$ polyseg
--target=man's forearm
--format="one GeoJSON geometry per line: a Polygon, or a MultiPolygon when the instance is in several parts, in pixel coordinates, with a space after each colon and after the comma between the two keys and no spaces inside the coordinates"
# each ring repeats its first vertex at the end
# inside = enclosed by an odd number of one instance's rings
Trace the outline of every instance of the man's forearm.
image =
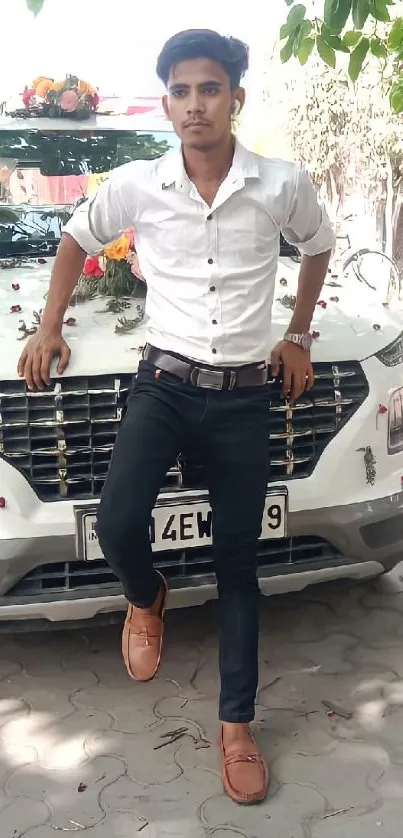
{"type": "Polygon", "coordinates": [[[64,234],[59,245],[53,269],[45,308],[42,319],[42,326],[51,329],[62,329],[64,316],[72,295],[83,269],[86,254],[74,239],[68,234],[64,234]]]}
{"type": "Polygon", "coordinates": [[[288,329],[289,333],[302,334],[309,332],[316,304],[319,298],[326,277],[331,254],[330,250],[314,256],[303,256],[299,276],[296,303],[293,315],[288,329]]]}

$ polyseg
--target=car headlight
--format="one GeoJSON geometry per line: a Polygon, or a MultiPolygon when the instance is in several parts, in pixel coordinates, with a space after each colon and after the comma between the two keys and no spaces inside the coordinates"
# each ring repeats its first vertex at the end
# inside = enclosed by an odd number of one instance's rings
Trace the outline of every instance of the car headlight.
{"type": "Polygon", "coordinates": [[[396,339],[385,348],[376,353],[376,357],[385,365],[389,367],[395,366],[403,362],[403,331],[396,339]]]}
{"type": "Polygon", "coordinates": [[[388,454],[392,454],[397,453],[403,450],[403,387],[393,392],[390,398],[388,416],[388,454]]]}

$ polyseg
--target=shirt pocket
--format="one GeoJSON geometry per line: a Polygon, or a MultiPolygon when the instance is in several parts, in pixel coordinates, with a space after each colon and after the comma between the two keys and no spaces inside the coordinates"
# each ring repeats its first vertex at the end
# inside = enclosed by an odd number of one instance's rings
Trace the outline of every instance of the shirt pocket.
{"type": "Polygon", "coordinates": [[[238,196],[234,196],[234,201],[228,201],[228,207],[224,206],[221,218],[218,223],[218,245],[219,259],[225,261],[225,265],[237,267],[243,265],[248,268],[253,268],[267,259],[272,258],[274,254],[278,253],[280,230],[278,223],[266,208],[260,203],[252,199],[245,199],[240,203],[238,196]]]}

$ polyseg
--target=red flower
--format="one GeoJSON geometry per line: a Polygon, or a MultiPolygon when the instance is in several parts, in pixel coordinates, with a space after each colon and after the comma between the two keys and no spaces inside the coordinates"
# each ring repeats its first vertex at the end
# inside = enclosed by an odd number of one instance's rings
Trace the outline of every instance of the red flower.
{"type": "Polygon", "coordinates": [[[68,317],[65,322],[64,320],[65,325],[70,326],[75,326],[76,324],[76,319],[72,317],[68,317]]]}
{"type": "Polygon", "coordinates": [[[330,301],[335,302],[333,303],[338,303],[339,301],[339,297],[337,296],[332,296],[331,298],[330,296],[330,301]]]}
{"type": "Polygon", "coordinates": [[[4,497],[0,497],[0,509],[4,509],[6,506],[6,501],[4,497]]]}
{"type": "Polygon", "coordinates": [[[388,412],[388,408],[384,405],[379,403],[378,414],[383,415],[388,412]]]}
{"type": "Polygon", "coordinates": [[[27,109],[29,106],[30,102],[32,98],[35,94],[35,90],[31,88],[31,89],[26,87],[22,95],[22,99],[25,106],[27,109]]]}
{"type": "Polygon", "coordinates": [[[94,111],[98,108],[99,102],[100,101],[99,97],[100,96],[96,93],[92,95],[91,100],[91,106],[94,111]]]}
{"type": "Polygon", "coordinates": [[[16,313],[18,313],[22,311],[22,310],[20,305],[15,305],[11,306],[11,312],[16,313]]]}
{"type": "Polygon", "coordinates": [[[93,277],[100,278],[104,276],[104,273],[101,268],[99,262],[98,257],[87,257],[84,266],[83,271],[83,275],[89,278],[93,277]]]}
{"type": "Polygon", "coordinates": [[[39,257],[38,259],[38,263],[41,264],[46,264],[47,262],[47,260],[42,257],[39,257]]]}
{"type": "Polygon", "coordinates": [[[326,310],[327,307],[327,302],[323,300],[319,300],[317,304],[319,306],[326,310]]]}
{"type": "Polygon", "coordinates": [[[12,285],[12,289],[15,291],[19,291],[20,289],[20,285],[17,283],[13,283],[12,285]]]}
{"type": "Polygon", "coordinates": [[[314,340],[318,339],[320,336],[320,332],[318,331],[312,331],[311,335],[314,340]]]}

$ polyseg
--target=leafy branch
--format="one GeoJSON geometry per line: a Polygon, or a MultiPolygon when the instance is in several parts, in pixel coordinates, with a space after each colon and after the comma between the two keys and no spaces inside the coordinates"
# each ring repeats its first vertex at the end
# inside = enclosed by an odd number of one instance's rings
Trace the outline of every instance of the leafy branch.
{"type": "Polygon", "coordinates": [[[27,6],[29,11],[33,12],[34,16],[38,15],[42,8],[44,4],[45,0],[26,0],[27,6]]]}
{"type": "Polygon", "coordinates": [[[282,45],[280,52],[281,60],[285,63],[295,56],[303,66],[307,63],[316,47],[317,54],[324,64],[333,69],[336,67],[338,53],[345,53],[349,77],[353,83],[357,82],[368,58],[372,56],[384,65],[390,65],[390,76],[389,98],[392,109],[395,113],[403,113],[403,17],[391,18],[390,8],[394,6],[394,0],[317,0],[323,7],[322,17],[308,18],[305,5],[291,0],[284,0],[290,9],[286,21],[282,26],[279,34],[282,45]]]}

